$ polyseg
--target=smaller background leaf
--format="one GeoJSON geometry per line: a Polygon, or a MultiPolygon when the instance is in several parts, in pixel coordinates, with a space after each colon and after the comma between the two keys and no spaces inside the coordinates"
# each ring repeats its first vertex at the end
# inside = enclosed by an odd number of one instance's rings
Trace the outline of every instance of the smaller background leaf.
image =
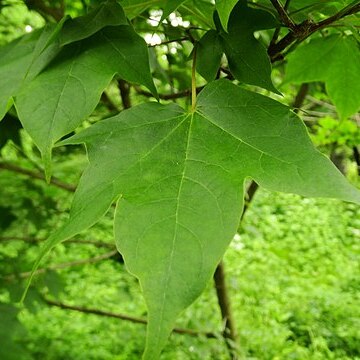
{"type": "Polygon", "coordinates": [[[178,8],[181,4],[185,2],[187,0],[166,0],[165,3],[165,5],[163,7],[163,12],[161,20],[165,19],[167,17],[178,8]]]}
{"type": "Polygon", "coordinates": [[[54,61],[32,81],[28,81],[16,98],[15,103],[20,120],[42,153],[43,159],[47,173],[51,174],[51,153],[54,143],[80,125],[83,120],[91,114],[99,101],[101,94],[116,74],[126,80],[145,85],[156,95],[156,91],[150,71],[147,44],[128,24],[115,27],[107,27],[91,37],[82,41],[65,46],[54,61]]]}
{"type": "Polygon", "coordinates": [[[215,80],[221,61],[223,53],[223,49],[220,36],[216,30],[210,30],[201,38],[197,46],[197,51],[196,68],[200,75],[201,75],[209,82],[215,80]]]}
{"type": "Polygon", "coordinates": [[[224,29],[227,30],[228,23],[230,15],[234,7],[238,1],[239,0],[216,0],[215,5],[216,3],[216,9],[218,12],[221,23],[224,29]]]}
{"type": "Polygon", "coordinates": [[[263,10],[248,8],[246,1],[241,0],[235,7],[230,16],[228,27],[228,33],[221,32],[225,53],[228,60],[230,70],[236,79],[247,84],[255,85],[279,94],[278,90],[274,86],[271,79],[271,64],[265,47],[255,38],[253,33],[258,30],[272,28],[277,26],[277,21],[271,14],[263,10]]]}
{"type": "Polygon", "coordinates": [[[360,74],[359,70],[360,58],[360,51],[358,43],[353,36],[332,35],[326,38],[315,38],[308,43],[300,47],[294,52],[289,55],[285,81],[287,83],[299,83],[317,81],[321,81],[325,82],[327,91],[330,98],[334,103],[341,118],[346,118],[357,112],[360,107],[360,74]]]}
{"type": "Polygon", "coordinates": [[[77,41],[84,39],[94,34],[106,26],[127,25],[127,20],[121,6],[115,0],[108,0],[95,9],[88,13],[87,15],[66,21],[62,30],[60,40],[61,45],[65,45],[77,41]]]}
{"type": "Polygon", "coordinates": [[[8,140],[12,140],[15,144],[20,145],[20,136],[19,131],[22,127],[21,128],[21,124],[17,118],[13,116],[8,113],[0,123],[0,150],[6,144],[8,140]]]}

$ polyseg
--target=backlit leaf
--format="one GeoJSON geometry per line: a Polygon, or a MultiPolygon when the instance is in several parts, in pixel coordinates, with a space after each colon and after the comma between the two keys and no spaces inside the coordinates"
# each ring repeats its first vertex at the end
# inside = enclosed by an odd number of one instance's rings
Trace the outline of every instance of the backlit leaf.
{"type": "Polygon", "coordinates": [[[224,29],[227,30],[227,27],[230,14],[238,1],[239,0],[216,0],[215,3],[216,5],[216,9],[218,12],[221,23],[224,29]]]}
{"type": "Polygon", "coordinates": [[[84,39],[92,35],[107,26],[127,25],[127,20],[121,6],[114,0],[109,0],[99,5],[99,7],[93,10],[86,15],[66,21],[61,32],[61,45],[69,44],[69,43],[84,39]]]}
{"type": "Polygon", "coordinates": [[[182,4],[186,2],[186,0],[127,0],[121,0],[120,2],[125,11],[126,15],[131,19],[137,16],[149,8],[155,6],[161,8],[163,12],[161,18],[162,20],[169,16],[173,12],[182,4]]]}
{"type": "Polygon", "coordinates": [[[286,74],[286,82],[299,83],[317,81],[321,81],[325,82],[327,92],[330,98],[336,106],[339,114],[342,118],[346,118],[357,112],[360,108],[360,74],[359,70],[360,58],[360,51],[358,43],[353,36],[332,35],[326,38],[317,38],[302,46],[288,56],[288,64],[286,74]]]}
{"type": "Polygon", "coordinates": [[[54,57],[58,51],[58,46],[56,38],[63,25],[63,21],[56,25],[50,24],[41,29],[26,35],[16,40],[1,48],[0,53],[0,120],[2,119],[10,106],[12,105],[11,100],[21,88],[25,79],[31,79],[37,75],[54,57]]]}
{"type": "Polygon", "coordinates": [[[165,0],[164,3],[163,10],[162,19],[164,19],[170,15],[170,13],[174,12],[180,5],[186,1],[187,0],[165,0]]]}
{"type": "Polygon", "coordinates": [[[41,32],[35,32],[14,41],[0,49],[0,79],[1,77],[0,86],[0,119],[2,119],[7,111],[9,106],[9,102],[12,96],[18,91],[21,86],[22,82],[26,75],[29,67],[33,58],[33,52],[41,32]]]}
{"type": "Polygon", "coordinates": [[[83,41],[65,46],[55,61],[48,66],[41,74],[25,85],[17,96],[15,101],[17,110],[24,127],[29,133],[42,153],[46,167],[49,172],[52,145],[63,136],[75,129],[86,117],[90,115],[99,101],[101,94],[115,74],[119,74],[123,79],[147,86],[156,95],[156,91],[150,74],[147,47],[145,41],[135,33],[131,26],[119,26],[117,27],[107,27],[91,37],[83,41]]]}
{"type": "Polygon", "coordinates": [[[190,21],[194,21],[195,20],[204,26],[214,28],[213,18],[214,6],[212,2],[208,0],[188,0],[182,4],[182,6],[178,9],[182,17],[190,21]]]}
{"type": "Polygon", "coordinates": [[[151,6],[159,5],[164,1],[160,0],[120,0],[120,3],[129,19],[133,19],[134,18],[146,10],[151,6]]]}

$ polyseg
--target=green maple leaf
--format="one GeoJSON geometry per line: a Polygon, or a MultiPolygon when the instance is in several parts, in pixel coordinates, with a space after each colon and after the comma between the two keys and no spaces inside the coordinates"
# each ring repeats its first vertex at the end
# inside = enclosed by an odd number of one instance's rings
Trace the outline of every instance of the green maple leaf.
{"type": "Polygon", "coordinates": [[[163,12],[161,20],[165,19],[167,17],[178,8],[181,4],[185,2],[187,0],[166,0],[164,1],[163,12]]]}
{"type": "Polygon", "coordinates": [[[122,7],[113,0],[109,0],[87,15],[73,20],[65,18],[57,25],[51,24],[40,30],[12,42],[0,50],[0,76],[4,79],[0,84],[0,121],[14,101],[16,109],[23,126],[30,135],[41,152],[44,161],[47,178],[51,175],[51,154],[54,143],[77,127],[95,109],[102,93],[116,74],[126,80],[144,85],[157,97],[157,93],[150,72],[147,44],[127,22],[122,7]]]}
{"type": "Polygon", "coordinates": [[[87,38],[94,34],[105,27],[108,26],[127,25],[128,23],[123,8],[118,4],[116,0],[107,0],[87,14],[83,16],[67,20],[64,25],[61,34],[60,41],[61,45],[64,45],[87,38]]]}
{"type": "Polygon", "coordinates": [[[52,236],[43,249],[36,267],[44,254],[55,245],[94,224],[107,210],[114,200],[118,199],[115,217],[115,234],[117,247],[123,256],[128,270],[139,279],[148,308],[148,326],[146,347],[143,359],[157,359],[173,327],[176,317],[201,294],[235,233],[242,213],[244,181],[248,176],[266,188],[277,191],[292,192],[307,196],[331,197],[360,203],[360,192],[351,186],[331,162],[313,147],[303,123],[286,106],[258,94],[246,91],[226,80],[219,80],[206,86],[199,96],[195,112],[187,113],[180,106],[146,103],[123,112],[117,116],[100,122],[60,144],[86,144],[90,164],[83,174],[74,198],[69,220],[66,225],[52,236]]]}
{"type": "Polygon", "coordinates": [[[260,30],[275,28],[278,24],[276,20],[269,12],[262,10],[248,7],[246,0],[240,0],[231,13],[228,24],[228,32],[222,32],[224,51],[228,60],[230,70],[235,78],[247,84],[255,85],[271,91],[275,93],[279,93],[272,83],[271,76],[271,63],[265,46],[254,37],[254,32],[260,30]]]}
{"type": "Polygon", "coordinates": [[[201,26],[213,28],[214,26],[213,18],[214,8],[212,1],[206,0],[188,0],[183,3],[180,9],[180,15],[184,16],[190,20],[196,20],[201,26]]]}
{"type": "Polygon", "coordinates": [[[219,16],[222,26],[226,31],[227,29],[228,23],[230,15],[232,11],[236,4],[237,4],[238,0],[215,0],[216,7],[217,13],[218,11],[219,16]]]}
{"type": "Polygon", "coordinates": [[[54,40],[63,26],[63,21],[56,25],[49,24],[42,30],[35,31],[11,42],[0,49],[0,120],[2,119],[12,104],[12,99],[20,90],[25,80],[33,79],[53,58],[57,52],[57,45],[54,40]]]}
{"type": "Polygon", "coordinates": [[[223,48],[222,39],[220,35],[217,31],[213,30],[208,30],[200,40],[197,45],[197,49],[196,68],[198,73],[202,76],[209,82],[215,80],[220,66],[223,53],[223,48]]]}
{"type": "Polygon", "coordinates": [[[151,6],[160,6],[164,2],[161,0],[120,0],[120,3],[129,19],[133,19],[134,18],[145,11],[146,10],[151,6]]]}
{"type": "MultiPolygon", "coordinates": [[[[0,120],[2,119],[10,106],[12,97],[16,96],[21,89],[25,81],[29,82],[37,76],[60,51],[60,46],[84,39],[92,35],[107,26],[114,25],[127,25],[127,21],[121,6],[114,0],[108,0],[86,15],[75,19],[63,18],[57,25],[51,24],[46,25],[44,29],[35,31],[16,40],[1,48],[0,53],[0,76],[2,80],[0,84],[0,120]]],[[[149,79],[146,84],[151,87],[151,91],[155,91],[149,79]]]]}
{"type": "Polygon", "coordinates": [[[255,85],[271,91],[275,93],[279,93],[272,83],[271,76],[271,64],[265,46],[254,37],[254,32],[260,30],[276,27],[278,24],[275,18],[269,13],[265,11],[248,7],[246,0],[241,0],[233,9],[229,19],[227,32],[223,30],[219,20],[215,13],[215,21],[218,31],[210,30],[203,36],[199,42],[197,52],[197,70],[206,80],[210,81],[214,80],[218,70],[223,52],[226,55],[231,73],[238,80],[247,84],[255,85]]]}
{"type": "Polygon", "coordinates": [[[42,154],[47,174],[51,174],[51,153],[54,143],[62,137],[76,128],[84,119],[88,117],[98,104],[101,94],[116,74],[129,81],[145,85],[156,95],[156,90],[150,72],[147,46],[144,40],[128,25],[106,27],[83,41],[64,46],[53,62],[37,76],[29,81],[25,82],[15,97],[15,105],[21,122],[32,138],[42,154]]]}
{"type": "Polygon", "coordinates": [[[9,101],[19,88],[26,74],[29,65],[31,61],[34,48],[38,39],[39,33],[35,32],[13,42],[3,47],[0,51],[0,74],[1,78],[0,87],[0,119],[2,119],[10,106],[9,101]]]}
{"type": "Polygon", "coordinates": [[[127,15],[130,19],[134,18],[152,6],[156,6],[160,7],[163,11],[161,18],[161,21],[167,17],[173,12],[182,4],[187,0],[149,0],[119,0],[124,9],[127,15]]]}
{"type": "Polygon", "coordinates": [[[359,70],[360,58],[360,50],[359,45],[353,36],[332,35],[326,38],[316,38],[312,40],[307,44],[299,48],[293,53],[289,55],[286,76],[286,82],[299,83],[317,81],[321,81],[325,82],[328,95],[335,105],[341,118],[346,118],[357,112],[360,108],[360,74],[359,70]]]}

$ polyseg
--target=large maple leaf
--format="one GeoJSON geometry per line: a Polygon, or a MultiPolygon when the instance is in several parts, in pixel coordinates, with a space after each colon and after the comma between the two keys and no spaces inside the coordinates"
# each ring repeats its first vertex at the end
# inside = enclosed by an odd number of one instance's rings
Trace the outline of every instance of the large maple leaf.
{"type": "Polygon", "coordinates": [[[287,107],[266,97],[244,90],[226,80],[219,80],[206,86],[199,96],[196,111],[188,113],[178,106],[153,103],[142,104],[96,124],[60,144],[86,143],[90,163],[83,175],[75,195],[69,220],[66,225],[52,236],[43,250],[42,256],[53,246],[92,225],[105,213],[114,200],[118,199],[115,218],[115,234],[117,247],[123,256],[128,270],[139,279],[148,308],[148,332],[144,359],[157,359],[171,331],[177,316],[202,293],[237,229],[243,206],[244,181],[249,177],[268,189],[296,193],[307,196],[332,197],[360,203],[360,192],[350,185],[330,161],[313,147],[302,121],[287,107]]]}

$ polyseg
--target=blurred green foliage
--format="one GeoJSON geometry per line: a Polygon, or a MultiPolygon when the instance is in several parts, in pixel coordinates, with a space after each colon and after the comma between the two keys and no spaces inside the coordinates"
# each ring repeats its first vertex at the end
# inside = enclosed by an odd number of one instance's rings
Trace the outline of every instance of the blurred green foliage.
{"type": "Polygon", "coordinates": [[[331,117],[326,117],[319,120],[315,127],[315,135],[314,140],[320,145],[327,145],[336,143],[340,145],[345,145],[350,147],[360,145],[360,134],[359,129],[356,123],[349,119],[344,120],[340,121],[331,117]]]}
{"type": "Polygon", "coordinates": [[[24,32],[29,32],[37,28],[44,26],[45,22],[43,18],[35,11],[28,11],[27,7],[22,1],[14,0],[2,0],[0,3],[0,9],[1,13],[0,20],[0,46],[5,44],[18,37],[24,34],[24,32]]]}

